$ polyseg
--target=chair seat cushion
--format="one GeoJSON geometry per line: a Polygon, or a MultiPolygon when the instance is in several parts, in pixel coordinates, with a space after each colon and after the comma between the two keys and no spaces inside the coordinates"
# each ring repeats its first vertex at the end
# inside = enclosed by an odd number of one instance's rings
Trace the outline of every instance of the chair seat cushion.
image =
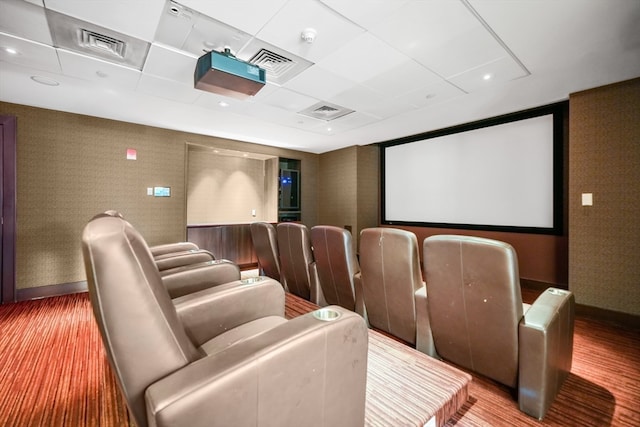
{"type": "Polygon", "coordinates": [[[277,316],[268,316],[251,321],[221,334],[203,344],[200,348],[205,354],[209,355],[214,354],[223,350],[230,346],[254,337],[282,324],[288,322],[285,318],[277,316]]]}

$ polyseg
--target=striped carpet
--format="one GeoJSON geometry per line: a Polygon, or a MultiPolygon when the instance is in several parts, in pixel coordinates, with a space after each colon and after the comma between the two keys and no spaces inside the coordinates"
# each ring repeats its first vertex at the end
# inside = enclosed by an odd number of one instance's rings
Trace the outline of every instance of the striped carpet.
{"type": "Polygon", "coordinates": [[[83,293],[0,306],[0,426],[40,427],[71,426],[129,426],[129,416],[105,357],[98,329],[94,320],[87,293],[83,293]]]}
{"type": "MultiPolygon", "coordinates": [[[[42,426],[130,426],[129,417],[105,358],[97,327],[93,319],[87,293],[0,306],[0,427],[42,426]]],[[[469,400],[447,425],[451,427],[502,426],[623,426],[640,427],[640,333],[580,317],[576,321],[574,355],[572,372],[544,420],[540,422],[519,412],[514,398],[507,388],[476,375],[469,387],[469,400]]],[[[295,315],[296,311],[303,312],[304,307],[287,306],[288,314],[295,315]]]]}

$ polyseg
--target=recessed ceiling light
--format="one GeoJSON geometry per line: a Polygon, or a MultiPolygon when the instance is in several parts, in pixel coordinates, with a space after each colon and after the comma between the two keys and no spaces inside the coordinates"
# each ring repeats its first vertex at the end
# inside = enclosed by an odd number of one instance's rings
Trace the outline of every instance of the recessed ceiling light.
{"type": "Polygon", "coordinates": [[[328,132],[332,131],[332,129],[333,128],[329,127],[327,129],[328,132]]]}
{"type": "Polygon", "coordinates": [[[15,49],[10,47],[7,47],[3,49],[8,53],[14,55],[18,53],[19,52],[15,49]]]}
{"type": "Polygon", "coordinates": [[[490,80],[492,78],[492,74],[485,74],[483,77],[484,80],[490,80]]]}
{"type": "Polygon", "coordinates": [[[30,78],[34,81],[41,84],[49,86],[57,86],[61,83],[53,79],[47,77],[39,76],[31,76],[30,78]]]}
{"type": "Polygon", "coordinates": [[[223,107],[227,107],[230,105],[227,102],[223,101],[219,101],[219,106],[223,107]]]}

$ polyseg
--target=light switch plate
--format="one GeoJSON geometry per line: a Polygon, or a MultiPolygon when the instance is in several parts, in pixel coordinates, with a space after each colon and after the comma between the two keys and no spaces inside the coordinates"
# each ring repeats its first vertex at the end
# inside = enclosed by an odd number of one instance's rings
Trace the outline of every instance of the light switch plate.
{"type": "Polygon", "coordinates": [[[592,206],[593,204],[593,194],[591,193],[582,193],[582,206],[592,206]]]}

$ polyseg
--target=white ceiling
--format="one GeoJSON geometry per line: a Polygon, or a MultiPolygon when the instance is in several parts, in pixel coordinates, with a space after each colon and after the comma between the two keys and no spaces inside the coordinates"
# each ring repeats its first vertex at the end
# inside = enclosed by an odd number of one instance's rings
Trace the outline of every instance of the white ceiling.
{"type": "Polygon", "coordinates": [[[379,142],[556,102],[567,98],[570,93],[640,76],[640,0],[199,0],[181,0],[178,4],[157,0],[0,0],[0,100],[10,102],[311,152],[320,153],[357,144],[379,142]],[[240,101],[195,89],[193,73],[198,56],[211,49],[219,50],[229,46],[239,59],[247,60],[261,46],[299,62],[303,70],[283,84],[268,83],[255,97],[240,101]],[[123,65],[116,59],[101,59],[90,51],[78,52],[65,48],[51,29],[57,16],[64,30],[76,25],[143,46],[141,65],[123,65]],[[341,106],[354,112],[331,121],[317,120],[298,113],[318,103],[341,106]],[[309,27],[317,31],[314,43],[304,42],[300,33],[309,27]],[[37,83],[33,78],[52,83],[56,86],[37,83]]]}

